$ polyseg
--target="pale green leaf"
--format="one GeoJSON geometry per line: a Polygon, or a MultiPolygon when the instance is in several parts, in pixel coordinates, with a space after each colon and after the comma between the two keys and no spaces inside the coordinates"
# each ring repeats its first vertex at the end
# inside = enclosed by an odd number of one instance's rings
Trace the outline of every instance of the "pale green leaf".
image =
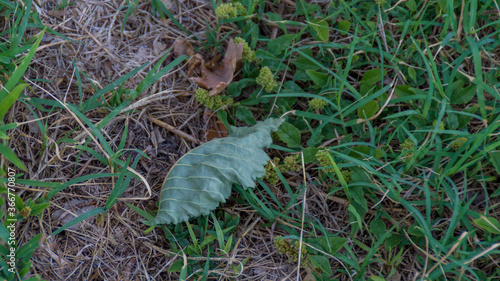
{"type": "Polygon", "coordinates": [[[317,246],[324,251],[329,254],[333,255],[345,245],[348,240],[348,239],[342,237],[334,236],[327,237],[325,236],[321,236],[323,237],[318,237],[309,239],[309,242],[317,246]]]}
{"type": "Polygon", "coordinates": [[[307,75],[309,76],[314,83],[322,87],[326,85],[328,82],[328,80],[329,76],[323,73],[311,70],[306,70],[307,75]]]}
{"type": "Polygon", "coordinates": [[[320,255],[312,255],[308,257],[308,258],[314,268],[318,268],[322,270],[325,273],[330,276],[332,273],[331,266],[329,260],[326,256],[320,255]]]}
{"type": "Polygon", "coordinates": [[[28,85],[24,83],[16,86],[2,101],[0,105],[0,119],[2,119],[7,112],[9,108],[13,105],[22,91],[22,90],[28,85]]]}
{"type": "Polygon", "coordinates": [[[415,0],[411,0],[407,1],[406,5],[409,10],[414,12],[417,11],[417,4],[415,0]]]}
{"type": "Polygon", "coordinates": [[[379,109],[379,107],[378,103],[374,100],[372,100],[362,106],[358,108],[357,112],[358,116],[358,118],[363,118],[361,119],[369,118],[375,115],[379,109]]]}
{"type": "Polygon", "coordinates": [[[362,84],[366,84],[373,85],[380,81],[382,81],[387,73],[387,71],[385,69],[383,70],[379,68],[376,68],[366,71],[362,78],[360,82],[362,84]]]}
{"type": "Polygon", "coordinates": [[[2,155],[13,164],[19,168],[25,171],[27,171],[27,169],[26,167],[21,161],[10,148],[2,144],[0,144],[0,155],[2,155]]]}
{"type": "Polygon", "coordinates": [[[413,81],[416,81],[417,77],[417,74],[415,69],[411,67],[408,68],[408,73],[410,77],[413,81]]]}
{"type": "Polygon", "coordinates": [[[399,85],[395,87],[395,93],[397,97],[401,98],[413,95],[415,95],[415,94],[412,90],[411,91],[412,87],[408,85],[399,85]]]}
{"type": "Polygon", "coordinates": [[[500,174],[500,151],[492,151],[488,153],[490,157],[490,161],[494,167],[498,174],[500,174]]]}
{"type": "Polygon", "coordinates": [[[301,135],[299,130],[292,125],[288,123],[284,122],[281,126],[277,132],[278,135],[280,139],[288,145],[288,147],[300,147],[301,145],[301,135]]]}
{"type": "Polygon", "coordinates": [[[369,155],[367,156],[372,156],[377,159],[381,158],[385,154],[379,149],[364,145],[360,145],[353,148],[353,149],[350,153],[349,151],[349,156],[359,159],[365,159],[368,157],[363,154],[369,155]],[[373,153],[371,153],[371,152],[373,148],[373,153]]]}
{"type": "Polygon", "coordinates": [[[500,224],[496,218],[490,217],[481,216],[479,219],[475,219],[474,222],[476,224],[484,230],[490,233],[495,234],[500,234],[500,224]]]}
{"type": "Polygon", "coordinates": [[[316,20],[312,20],[312,26],[313,28],[316,32],[320,39],[326,42],[330,41],[329,40],[329,27],[327,21],[323,19],[314,19],[316,20]]]}
{"type": "Polygon", "coordinates": [[[354,215],[355,218],[360,230],[362,231],[362,220],[360,215],[356,209],[353,205],[354,204],[349,204],[348,209],[349,212],[354,215]]]}
{"type": "Polygon", "coordinates": [[[476,85],[472,85],[466,88],[458,89],[453,93],[452,98],[450,102],[452,104],[464,104],[469,102],[475,97],[476,91],[476,85]]]}
{"type": "Polygon", "coordinates": [[[342,20],[338,22],[338,29],[342,30],[340,31],[341,35],[344,35],[348,33],[346,32],[349,32],[351,26],[351,22],[350,21],[342,20]]]}
{"type": "Polygon", "coordinates": [[[230,127],[230,133],[228,137],[210,141],[192,150],[177,161],[168,174],[163,186],[157,215],[153,221],[154,225],[163,224],[178,223],[186,221],[193,217],[207,214],[228,198],[233,184],[241,185],[244,189],[255,187],[255,180],[265,175],[266,171],[264,167],[270,159],[263,149],[270,146],[272,142],[270,131],[277,131],[283,120],[281,119],[268,119],[250,127],[230,127]]]}

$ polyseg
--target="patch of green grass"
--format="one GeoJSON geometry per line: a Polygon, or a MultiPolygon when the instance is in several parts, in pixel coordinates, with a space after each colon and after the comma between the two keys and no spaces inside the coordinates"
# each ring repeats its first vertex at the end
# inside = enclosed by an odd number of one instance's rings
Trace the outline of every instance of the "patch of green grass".
{"type": "MultiPolygon", "coordinates": [[[[26,167],[10,147],[8,131],[18,127],[17,123],[5,123],[4,118],[11,107],[18,99],[27,85],[22,78],[32,59],[44,33],[44,30],[30,39],[25,41],[25,33],[27,28],[33,21],[30,11],[32,6],[32,1],[26,1],[24,8],[9,2],[3,3],[0,12],[6,21],[11,21],[10,28],[3,32],[3,36],[9,33],[9,41],[0,42],[0,153],[2,159],[0,169],[1,182],[0,193],[6,195],[6,200],[0,197],[0,204],[8,207],[0,211],[0,217],[3,221],[0,225],[0,236],[2,243],[0,249],[1,263],[0,278],[7,280],[19,280],[25,276],[31,267],[31,257],[38,245],[41,234],[34,237],[23,245],[19,245],[19,240],[16,239],[16,222],[41,213],[49,205],[33,202],[29,200],[25,202],[15,193],[15,184],[17,176],[15,170],[20,169],[27,172],[26,167]],[[7,165],[9,161],[13,166],[7,165]]],[[[37,275],[28,280],[38,280],[41,278],[37,275]]]]}
{"type": "Polygon", "coordinates": [[[499,100],[498,28],[500,23],[494,1],[464,1],[462,6],[460,1],[339,1],[319,4],[296,1],[294,9],[284,4],[286,12],[276,13],[277,6],[270,2],[240,1],[247,10],[245,15],[221,19],[217,29],[211,30],[207,38],[225,38],[230,35],[222,26],[237,28],[231,32],[245,39],[255,51],[257,61],[244,63],[239,78],[228,87],[227,93],[248,110],[243,115],[238,108],[227,108],[227,122],[234,124],[284,115],[287,121],[278,132],[273,154],[304,153],[309,184],[338,201],[345,200],[348,217],[339,233],[333,233],[321,226],[326,222],[315,218],[320,210],[310,210],[301,218],[303,184],[291,189],[288,178],[296,178],[293,173],[281,173],[277,167],[271,184],[261,183],[261,190],[244,190],[237,187],[241,204],[248,204],[261,216],[289,234],[291,239],[298,239],[299,233],[293,226],[308,231],[304,240],[335,236],[350,238],[347,246],[338,252],[331,252],[344,266],[332,270],[322,258],[317,258],[314,274],[316,280],[327,280],[336,274],[351,274],[354,280],[389,278],[403,273],[402,264],[412,262],[413,277],[434,280],[460,278],[464,280],[483,280],[498,273],[498,268],[488,265],[498,257],[498,240],[494,234],[499,230],[497,211],[498,200],[499,146],[498,133],[500,125],[499,100]],[[278,86],[264,89],[259,77],[260,69],[269,69],[278,82],[278,86]],[[287,194],[287,199],[279,198],[270,190],[272,184],[287,194]]]}

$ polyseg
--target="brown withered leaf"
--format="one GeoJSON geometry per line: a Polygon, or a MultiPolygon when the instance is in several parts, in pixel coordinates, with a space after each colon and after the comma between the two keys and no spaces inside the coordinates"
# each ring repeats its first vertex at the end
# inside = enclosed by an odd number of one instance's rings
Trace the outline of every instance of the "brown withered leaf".
{"type": "Polygon", "coordinates": [[[205,136],[207,139],[209,141],[215,138],[220,138],[227,137],[229,133],[227,129],[224,125],[222,121],[218,119],[216,114],[212,111],[206,108],[203,117],[206,125],[205,126],[207,129],[205,136]]]}
{"type": "Polygon", "coordinates": [[[242,44],[235,45],[234,40],[230,38],[224,59],[221,61],[220,65],[213,67],[212,69],[208,69],[203,58],[200,54],[196,54],[194,57],[201,60],[200,68],[201,70],[201,77],[190,77],[190,79],[202,87],[210,90],[210,95],[212,96],[221,93],[231,82],[238,62],[241,61],[243,48],[242,44]]]}
{"type": "Polygon", "coordinates": [[[173,50],[175,54],[179,57],[179,56],[186,55],[190,57],[194,56],[195,54],[193,46],[186,40],[182,38],[177,38],[173,45],[173,50]]]}
{"type": "Polygon", "coordinates": [[[182,38],[177,38],[173,45],[173,50],[174,54],[178,57],[184,55],[190,56],[190,60],[188,62],[188,76],[193,76],[196,72],[200,74],[199,68],[197,72],[195,70],[199,65],[203,63],[203,59],[201,56],[197,56],[191,43],[190,43],[186,40],[182,38]]]}

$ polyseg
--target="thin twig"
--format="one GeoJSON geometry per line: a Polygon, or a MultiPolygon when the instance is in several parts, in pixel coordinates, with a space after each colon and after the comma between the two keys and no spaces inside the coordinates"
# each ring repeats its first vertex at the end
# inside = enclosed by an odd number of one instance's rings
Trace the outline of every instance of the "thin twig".
{"type": "Polygon", "coordinates": [[[148,115],[147,117],[154,123],[181,137],[190,141],[197,144],[200,144],[199,140],[188,134],[160,120],[148,115]]]}

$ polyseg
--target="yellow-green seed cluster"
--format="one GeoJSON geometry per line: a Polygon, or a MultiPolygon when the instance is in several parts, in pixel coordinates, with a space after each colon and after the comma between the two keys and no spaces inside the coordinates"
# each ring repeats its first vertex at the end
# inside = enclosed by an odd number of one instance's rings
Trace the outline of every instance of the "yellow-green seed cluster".
{"type": "Polygon", "coordinates": [[[341,173],[346,183],[349,183],[351,180],[352,171],[348,170],[342,170],[341,173]]]}
{"type": "Polygon", "coordinates": [[[321,150],[317,152],[315,156],[319,163],[321,167],[331,167],[329,168],[325,168],[321,170],[327,173],[332,173],[334,172],[334,168],[329,166],[333,165],[332,164],[330,160],[329,153],[327,150],[321,150]]]}
{"type": "MultiPolygon", "coordinates": [[[[439,124],[439,125],[438,129],[441,130],[445,130],[445,123],[441,121],[439,124]]],[[[435,127],[437,123],[437,120],[434,120],[432,124],[433,127],[435,127]]]]}
{"type": "Polygon", "coordinates": [[[238,13],[237,9],[234,5],[233,3],[225,3],[220,5],[216,8],[215,12],[218,18],[223,19],[230,19],[236,17],[237,17],[238,13]]]}
{"type": "Polygon", "coordinates": [[[410,139],[409,138],[404,141],[404,142],[400,144],[400,146],[403,151],[411,150],[414,146],[414,142],[410,139]]]}
{"type": "MultiPolygon", "coordinates": [[[[299,253],[300,242],[296,240],[292,241],[291,242],[286,239],[284,239],[279,236],[277,236],[274,240],[274,246],[278,251],[281,255],[286,255],[291,263],[296,263],[298,259],[299,253]]],[[[308,253],[307,249],[304,244],[302,244],[301,257],[301,261],[306,261],[306,258],[308,253]]]]}
{"type": "Polygon", "coordinates": [[[237,15],[240,16],[247,14],[247,10],[243,4],[239,2],[234,2],[232,3],[234,7],[235,7],[237,11],[237,15]]]}
{"type": "Polygon", "coordinates": [[[254,51],[250,48],[248,44],[243,38],[239,37],[238,37],[234,39],[234,40],[236,44],[240,43],[243,45],[242,60],[247,62],[251,62],[255,60],[256,58],[255,51],[254,51]]]}
{"type": "Polygon", "coordinates": [[[313,99],[309,101],[309,107],[316,111],[319,111],[325,108],[328,104],[328,102],[322,99],[318,98],[313,98],[313,99]]]}
{"type": "Polygon", "coordinates": [[[408,152],[404,153],[402,157],[400,159],[405,163],[409,163],[412,158],[414,155],[415,154],[411,152],[408,152]]]}
{"type": "Polygon", "coordinates": [[[28,218],[31,213],[32,210],[31,209],[29,206],[25,206],[21,211],[20,213],[23,218],[26,219],[28,218]]]}
{"type": "Polygon", "coordinates": [[[274,167],[276,167],[281,173],[288,172],[296,172],[300,171],[301,167],[299,163],[299,155],[291,155],[284,158],[283,164],[279,164],[280,158],[276,157],[270,160],[268,164],[265,166],[266,174],[262,179],[272,185],[276,185],[279,181],[279,177],[274,167]]]}
{"type": "Polygon", "coordinates": [[[299,163],[299,156],[298,154],[296,155],[291,155],[284,158],[284,163],[281,167],[283,172],[287,172],[289,171],[296,172],[300,171],[301,167],[301,166],[299,163]]]}
{"type": "Polygon", "coordinates": [[[271,159],[267,165],[265,166],[266,172],[266,173],[262,179],[272,185],[276,185],[279,181],[279,177],[277,173],[274,168],[275,166],[279,169],[278,162],[279,164],[280,159],[276,157],[276,158],[271,159]]]}
{"type": "Polygon", "coordinates": [[[450,148],[455,151],[458,151],[468,140],[469,139],[465,137],[461,137],[459,138],[458,138],[450,144],[450,148]]]}
{"type": "Polygon", "coordinates": [[[401,158],[403,162],[408,163],[413,156],[414,154],[411,152],[407,152],[412,149],[413,149],[415,144],[414,143],[410,138],[407,138],[404,142],[400,144],[400,146],[403,152],[404,152],[402,158],[401,158]]]}
{"type": "Polygon", "coordinates": [[[225,3],[218,6],[215,11],[216,14],[219,19],[229,19],[234,18],[240,15],[246,14],[246,10],[242,3],[236,2],[232,3],[225,3]]]}
{"type": "Polygon", "coordinates": [[[234,104],[234,100],[230,97],[226,97],[225,101],[223,98],[224,97],[219,95],[211,96],[207,90],[200,88],[196,90],[195,95],[196,100],[203,105],[209,109],[215,111],[219,109],[232,106],[234,104]]]}
{"type": "Polygon", "coordinates": [[[258,76],[256,79],[257,84],[264,88],[267,93],[272,92],[277,86],[278,85],[271,70],[267,66],[262,68],[261,68],[258,76]]]}

